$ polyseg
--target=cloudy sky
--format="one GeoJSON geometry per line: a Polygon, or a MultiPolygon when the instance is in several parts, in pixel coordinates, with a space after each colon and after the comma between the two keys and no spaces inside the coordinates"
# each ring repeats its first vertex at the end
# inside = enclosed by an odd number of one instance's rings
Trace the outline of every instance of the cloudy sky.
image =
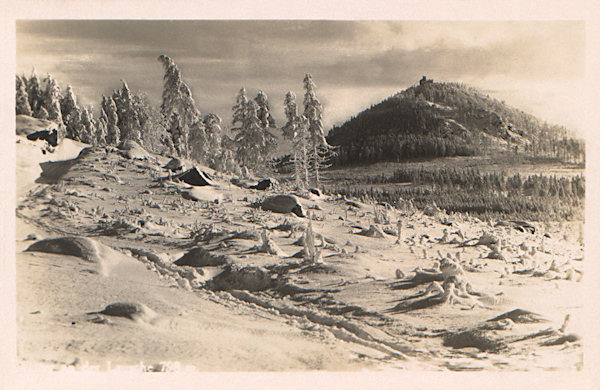
{"type": "Polygon", "coordinates": [[[154,104],[160,104],[163,70],[157,58],[161,53],[170,56],[178,65],[202,113],[214,112],[221,116],[227,126],[231,120],[231,109],[237,92],[243,85],[253,97],[259,88],[267,93],[278,124],[283,122],[282,100],[286,92],[291,89],[301,99],[303,74],[311,73],[318,87],[317,95],[325,105],[325,127],[340,123],[365,108],[416,83],[423,74],[440,81],[465,82],[545,120],[579,130],[584,122],[580,93],[584,83],[585,27],[583,22],[525,22],[305,21],[17,21],[17,72],[28,74],[34,69],[40,76],[50,72],[63,86],[72,85],[82,104],[98,107],[102,94],[109,94],[124,78],[133,90],[144,92],[154,104]]]}

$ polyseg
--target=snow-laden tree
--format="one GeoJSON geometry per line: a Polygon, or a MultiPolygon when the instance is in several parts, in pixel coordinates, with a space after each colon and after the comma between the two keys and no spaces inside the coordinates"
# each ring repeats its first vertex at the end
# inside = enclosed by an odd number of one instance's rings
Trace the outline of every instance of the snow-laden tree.
{"type": "Polygon", "coordinates": [[[310,159],[308,147],[308,136],[309,120],[303,115],[298,116],[297,133],[294,142],[294,149],[298,150],[298,155],[299,163],[297,167],[298,171],[298,176],[302,179],[300,188],[307,188],[310,183],[310,159]]]}
{"type": "Polygon", "coordinates": [[[165,72],[161,108],[161,113],[168,132],[171,129],[176,129],[176,133],[171,133],[173,144],[182,157],[189,157],[190,152],[189,143],[189,133],[192,126],[198,129],[202,122],[200,112],[196,106],[190,89],[186,83],[182,80],[180,72],[177,66],[172,59],[165,55],[162,55],[157,58],[163,65],[165,72]],[[175,118],[179,123],[174,123],[175,118]]]}
{"type": "Polygon", "coordinates": [[[82,113],[81,109],[76,105],[67,116],[66,119],[67,123],[66,124],[66,137],[78,141],[82,141],[82,134],[83,130],[82,121],[82,113]]]}
{"type": "Polygon", "coordinates": [[[218,115],[213,113],[210,113],[205,116],[203,121],[205,126],[205,131],[208,138],[208,144],[210,148],[214,150],[220,148],[222,131],[221,124],[222,120],[218,115]]]}
{"type": "MultiPolygon", "coordinates": [[[[165,144],[165,137],[170,138],[170,135],[164,127],[163,119],[159,107],[155,107],[150,104],[146,95],[142,93],[134,94],[132,96],[134,110],[135,110],[140,127],[141,141],[144,148],[158,154],[174,154],[169,149],[169,145],[165,144]]],[[[172,139],[170,143],[172,146],[172,139]]]]}
{"type": "Polygon", "coordinates": [[[45,86],[42,96],[43,105],[46,109],[48,113],[48,119],[55,121],[60,124],[63,122],[62,118],[61,107],[60,103],[61,97],[60,87],[54,78],[50,74],[46,74],[48,75],[42,80],[45,86]]]}
{"type": "Polygon", "coordinates": [[[327,144],[324,133],[322,117],[323,115],[323,108],[315,93],[316,87],[310,74],[306,74],[304,80],[305,95],[304,98],[304,115],[308,121],[308,132],[309,146],[308,150],[311,174],[314,176],[316,187],[320,186],[320,170],[326,166],[327,157],[332,151],[332,147],[327,144]]]}
{"type": "Polygon", "coordinates": [[[258,106],[254,100],[249,100],[246,105],[245,116],[240,118],[242,123],[241,127],[237,129],[237,133],[235,139],[237,145],[236,156],[237,160],[247,167],[257,167],[264,163],[269,155],[274,150],[276,143],[276,139],[268,130],[263,128],[258,117],[258,106]]]}
{"type": "Polygon", "coordinates": [[[61,115],[62,117],[66,132],[65,137],[76,140],[80,140],[81,122],[81,109],[78,107],[75,95],[71,86],[67,85],[66,91],[60,102],[61,115]]]}
{"type": "Polygon", "coordinates": [[[190,152],[190,156],[195,159],[206,163],[210,151],[207,145],[207,136],[205,130],[205,126],[203,121],[197,121],[190,127],[188,135],[188,140],[190,152]]]}
{"type": "Polygon", "coordinates": [[[115,145],[119,143],[121,138],[120,135],[120,130],[118,126],[118,118],[116,105],[112,97],[108,97],[103,96],[101,109],[104,114],[106,118],[107,126],[107,131],[105,140],[106,144],[111,145],[115,145]]]}
{"type": "Polygon", "coordinates": [[[180,156],[185,156],[187,152],[186,147],[189,148],[187,140],[188,131],[184,135],[184,131],[182,129],[182,121],[179,117],[179,113],[176,111],[171,114],[169,123],[167,128],[167,132],[171,135],[172,142],[175,153],[180,156]]]}
{"type": "Polygon", "coordinates": [[[61,116],[62,116],[64,124],[66,127],[69,114],[77,107],[77,103],[76,98],[71,85],[67,85],[67,87],[64,95],[60,101],[61,116]]]}
{"type": "Polygon", "coordinates": [[[115,102],[118,119],[118,126],[120,130],[120,136],[121,140],[132,140],[137,142],[141,142],[141,127],[133,96],[126,81],[122,80],[122,88],[113,92],[113,101],[115,102]]]}
{"type": "Polygon", "coordinates": [[[231,129],[235,131],[241,130],[245,126],[245,122],[248,116],[248,103],[249,101],[246,95],[246,88],[241,88],[238,93],[236,97],[236,104],[232,108],[233,112],[232,119],[232,124],[234,127],[231,129]]]}
{"type": "Polygon", "coordinates": [[[220,158],[221,154],[221,137],[222,133],[221,124],[221,119],[217,114],[209,113],[204,116],[201,128],[197,130],[201,133],[200,134],[192,133],[190,142],[193,153],[193,157],[212,166],[217,165],[216,159],[220,158]]]}
{"type": "MultiPolygon", "coordinates": [[[[136,113],[136,115],[140,128],[143,131],[151,117],[150,111],[151,111],[150,105],[148,103],[146,95],[138,93],[138,94],[131,94],[132,104],[133,108],[136,113]]],[[[143,135],[142,133],[142,138],[144,138],[143,135]]]]}
{"type": "Polygon", "coordinates": [[[98,119],[95,123],[96,130],[95,137],[95,145],[106,145],[106,141],[108,129],[108,119],[106,114],[103,108],[100,109],[100,115],[98,119]]]}
{"type": "Polygon", "coordinates": [[[97,140],[96,135],[96,128],[94,124],[94,120],[91,111],[92,110],[85,106],[81,112],[81,126],[80,141],[89,144],[95,145],[97,140]]]}
{"type": "Polygon", "coordinates": [[[23,115],[27,115],[31,116],[32,114],[31,106],[30,106],[27,92],[25,83],[21,77],[17,75],[16,78],[16,114],[18,115],[22,114],[23,115]]]}
{"type": "Polygon", "coordinates": [[[288,91],[285,96],[284,101],[284,108],[287,121],[282,128],[284,137],[292,141],[293,153],[293,169],[296,186],[300,188],[305,188],[308,184],[307,149],[307,130],[308,124],[306,119],[303,115],[299,117],[297,108],[296,97],[292,91],[288,91]]]}
{"type": "Polygon", "coordinates": [[[26,88],[26,81],[24,76],[22,77],[17,74],[15,75],[16,77],[15,82],[16,90],[20,89],[22,87],[26,88]]]}
{"type": "Polygon", "coordinates": [[[298,117],[298,112],[295,94],[291,91],[288,91],[285,96],[284,101],[284,111],[287,121],[282,128],[282,130],[284,137],[292,140],[296,132],[296,128],[298,117]]]}
{"type": "Polygon", "coordinates": [[[270,109],[267,95],[261,90],[259,90],[255,99],[254,99],[258,107],[257,112],[257,116],[263,128],[275,127],[275,121],[273,117],[270,112],[270,109]]]}
{"type": "Polygon", "coordinates": [[[42,105],[42,93],[39,80],[37,74],[33,73],[27,82],[27,92],[30,106],[34,116],[36,117],[42,105]]]}

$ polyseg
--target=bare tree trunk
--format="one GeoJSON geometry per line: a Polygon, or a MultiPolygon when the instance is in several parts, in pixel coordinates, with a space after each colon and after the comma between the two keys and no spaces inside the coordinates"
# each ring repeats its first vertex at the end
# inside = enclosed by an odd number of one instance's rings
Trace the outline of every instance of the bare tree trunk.
{"type": "Polygon", "coordinates": [[[300,158],[299,153],[297,149],[297,145],[295,145],[294,150],[294,161],[293,165],[294,173],[295,183],[298,188],[302,188],[301,179],[302,162],[298,159],[300,158]]]}
{"type": "Polygon", "coordinates": [[[303,143],[302,148],[302,156],[304,175],[304,184],[303,188],[307,186],[308,186],[309,180],[309,162],[307,158],[307,152],[305,143],[303,143]]]}
{"type": "Polygon", "coordinates": [[[315,179],[315,184],[318,189],[320,186],[319,165],[320,164],[317,144],[313,141],[313,163],[315,179]]]}

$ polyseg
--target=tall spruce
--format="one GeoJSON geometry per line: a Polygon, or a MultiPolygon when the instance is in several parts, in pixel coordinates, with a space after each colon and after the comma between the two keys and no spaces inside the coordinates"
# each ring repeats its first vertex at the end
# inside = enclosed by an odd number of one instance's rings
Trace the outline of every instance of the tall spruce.
{"type": "Polygon", "coordinates": [[[201,134],[194,134],[191,138],[190,142],[195,158],[210,165],[215,165],[215,160],[221,153],[221,135],[222,131],[221,126],[221,119],[217,114],[209,113],[203,117],[202,127],[198,130],[201,134]]]}
{"type": "Polygon", "coordinates": [[[205,129],[204,121],[197,121],[191,127],[188,134],[188,142],[190,151],[190,157],[203,162],[207,162],[207,157],[210,151],[207,145],[207,137],[205,129]]]}
{"type": "Polygon", "coordinates": [[[60,103],[61,114],[63,121],[66,127],[68,117],[71,112],[77,105],[76,98],[71,85],[67,85],[67,87],[64,96],[61,98],[60,103]]]}
{"type": "Polygon", "coordinates": [[[246,89],[242,87],[239,91],[236,97],[236,104],[232,108],[233,112],[232,119],[233,130],[238,131],[244,128],[248,115],[248,103],[249,101],[246,95],[246,89]]]}
{"type": "Polygon", "coordinates": [[[204,122],[206,134],[208,138],[208,144],[211,149],[215,150],[220,148],[222,131],[221,124],[222,120],[218,115],[213,113],[208,113],[210,114],[205,115],[203,122],[204,122]]]}
{"type": "Polygon", "coordinates": [[[165,72],[161,108],[161,112],[166,129],[171,133],[173,144],[175,148],[182,157],[190,157],[189,137],[190,131],[194,126],[197,130],[201,124],[201,115],[194,102],[191,91],[187,84],[182,80],[179,69],[172,59],[165,55],[162,55],[157,58],[163,65],[165,72]],[[169,131],[174,128],[174,134],[169,131]]]}
{"type": "Polygon", "coordinates": [[[42,93],[40,83],[37,75],[34,71],[31,76],[27,82],[27,92],[30,106],[33,113],[33,116],[38,117],[39,110],[42,106],[42,93]]]}
{"type": "Polygon", "coordinates": [[[167,128],[167,132],[171,135],[171,137],[173,148],[176,154],[180,156],[185,156],[189,149],[189,146],[187,142],[187,131],[184,135],[184,131],[182,129],[182,122],[177,111],[174,111],[170,116],[170,121],[167,128]]]}
{"type": "Polygon", "coordinates": [[[258,117],[258,105],[254,100],[250,100],[243,104],[244,99],[243,88],[238,96],[238,103],[233,107],[234,111],[234,123],[240,122],[240,127],[236,128],[237,132],[235,140],[237,146],[236,153],[236,159],[241,162],[244,166],[255,168],[260,167],[265,161],[276,145],[275,137],[266,129],[262,127],[262,124],[258,117]]]}
{"type": "Polygon", "coordinates": [[[308,121],[308,137],[310,145],[308,149],[310,166],[310,170],[315,182],[316,186],[320,186],[320,171],[326,166],[325,163],[327,156],[331,151],[331,147],[327,143],[325,137],[322,119],[323,113],[322,105],[316,96],[316,86],[311,75],[307,73],[304,78],[304,86],[305,90],[304,103],[304,115],[308,121]]]}
{"type": "Polygon", "coordinates": [[[81,129],[80,140],[85,143],[95,145],[97,141],[96,134],[96,128],[94,122],[93,116],[90,108],[84,107],[81,113],[81,129]]]}
{"type": "Polygon", "coordinates": [[[100,108],[100,115],[98,119],[95,123],[96,130],[95,137],[95,144],[100,145],[105,145],[108,143],[106,142],[108,131],[108,118],[103,108],[100,108]]]}
{"type": "Polygon", "coordinates": [[[116,105],[112,97],[108,97],[103,96],[102,103],[102,111],[106,117],[107,125],[105,143],[109,145],[115,145],[119,143],[121,138],[120,135],[120,130],[118,126],[118,118],[116,105]]]}
{"type": "Polygon", "coordinates": [[[286,124],[282,127],[284,137],[292,141],[293,153],[293,169],[296,186],[300,188],[305,188],[308,184],[307,150],[306,151],[307,120],[303,115],[299,117],[297,108],[296,97],[292,91],[288,91],[284,99],[285,114],[287,120],[286,124]]]}
{"type": "Polygon", "coordinates": [[[43,105],[46,109],[48,113],[48,119],[55,121],[60,124],[61,124],[63,120],[62,118],[61,107],[60,103],[61,97],[60,87],[54,78],[50,74],[46,74],[48,75],[43,79],[44,86],[45,85],[42,97],[43,105]]]}
{"type": "Polygon", "coordinates": [[[273,117],[270,112],[270,109],[267,95],[261,90],[259,90],[256,97],[254,99],[257,105],[257,116],[259,120],[261,125],[264,129],[275,126],[275,121],[273,117]]]}
{"type": "Polygon", "coordinates": [[[77,106],[75,106],[68,115],[66,121],[67,119],[66,130],[66,137],[78,141],[82,141],[83,130],[82,121],[82,113],[81,109],[77,106]]]}
{"type": "Polygon", "coordinates": [[[122,80],[122,88],[113,92],[113,96],[112,96],[116,106],[118,119],[118,126],[120,130],[120,136],[121,140],[132,140],[137,142],[141,142],[141,127],[139,119],[138,112],[136,111],[135,100],[131,91],[130,90],[126,81],[122,80]]]}
{"type": "Polygon", "coordinates": [[[81,111],[77,104],[77,101],[71,85],[67,85],[65,94],[60,102],[61,114],[66,132],[65,137],[76,140],[80,140],[81,124],[81,111]]]}
{"type": "Polygon", "coordinates": [[[132,104],[133,108],[136,113],[137,119],[141,129],[143,129],[146,125],[146,124],[150,119],[149,106],[147,102],[147,97],[143,94],[132,94],[132,104]]]}
{"type": "Polygon", "coordinates": [[[17,75],[16,78],[16,115],[25,115],[32,116],[32,112],[27,93],[25,81],[21,77],[17,75]]]}

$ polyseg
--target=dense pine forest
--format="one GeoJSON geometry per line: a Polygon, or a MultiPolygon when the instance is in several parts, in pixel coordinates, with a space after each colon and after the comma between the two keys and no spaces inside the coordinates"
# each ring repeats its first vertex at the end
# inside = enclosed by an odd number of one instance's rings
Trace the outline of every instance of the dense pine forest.
{"type": "Polygon", "coordinates": [[[403,208],[408,200],[417,208],[423,210],[434,204],[449,212],[465,212],[483,219],[499,219],[503,218],[524,219],[539,221],[566,220],[582,220],[585,200],[585,180],[583,176],[561,177],[542,175],[522,176],[518,173],[513,175],[503,172],[483,173],[476,169],[438,168],[400,168],[390,175],[377,175],[355,179],[349,178],[331,184],[326,188],[330,192],[377,202],[383,202],[403,208]]]}

